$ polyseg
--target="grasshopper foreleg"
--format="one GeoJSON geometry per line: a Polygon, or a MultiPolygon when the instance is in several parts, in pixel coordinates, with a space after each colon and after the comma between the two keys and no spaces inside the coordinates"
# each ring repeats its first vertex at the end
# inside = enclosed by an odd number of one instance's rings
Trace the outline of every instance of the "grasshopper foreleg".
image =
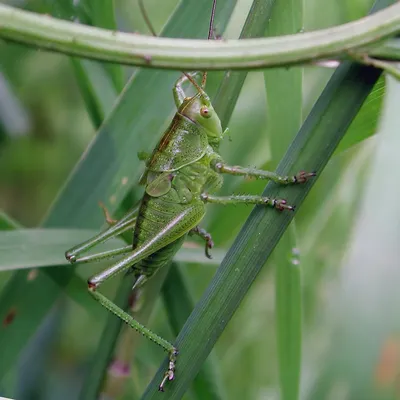
{"type": "Polygon", "coordinates": [[[269,206],[275,208],[280,211],[285,209],[293,211],[295,207],[286,204],[286,200],[280,199],[276,199],[255,195],[242,195],[220,196],[214,196],[204,193],[201,196],[202,200],[205,202],[224,205],[233,204],[255,204],[269,206]]]}
{"type": "MultiPolygon", "coordinates": [[[[117,316],[131,327],[163,348],[169,355],[169,361],[168,368],[158,389],[162,392],[166,381],[174,379],[175,371],[176,357],[178,353],[177,349],[169,342],[153,332],[149,329],[137,321],[129,314],[119,307],[97,290],[101,284],[116,275],[131,268],[135,269],[135,264],[142,259],[153,253],[159,249],[159,245],[155,245],[152,243],[147,243],[133,250],[130,247],[131,254],[118,261],[114,265],[94,276],[88,280],[88,288],[89,292],[99,303],[117,316]]],[[[137,271],[139,275],[134,287],[139,286],[146,280],[146,276],[140,275],[141,271],[137,271]]]]}
{"type": "Polygon", "coordinates": [[[202,228],[198,226],[194,227],[189,233],[190,234],[195,234],[202,238],[205,242],[205,254],[207,258],[212,259],[212,255],[208,251],[214,247],[214,242],[213,242],[211,234],[202,228]]]}
{"type": "Polygon", "coordinates": [[[312,177],[316,176],[315,172],[308,173],[304,171],[300,171],[298,174],[291,176],[281,176],[273,172],[269,171],[252,168],[246,168],[239,166],[230,166],[220,161],[216,161],[211,165],[214,170],[219,173],[223,173],[240,176],[248,177],[252,177],[258,179],[263,179],[270,180],[276,183],[284,185],[303,183],[312,177]]]}

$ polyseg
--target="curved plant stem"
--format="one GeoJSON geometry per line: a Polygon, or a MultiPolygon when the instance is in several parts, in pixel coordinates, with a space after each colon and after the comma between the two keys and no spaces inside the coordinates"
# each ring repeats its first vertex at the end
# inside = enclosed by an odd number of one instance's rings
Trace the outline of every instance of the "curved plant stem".
{"type": "MultiPolygon", "coordinates": [[[[375,14],[344,25],[317,31],[273,38],[264,38],[243,40],[213,41],[188,40],[150,37],[113,31],[81,25],[21,10],[0,4],[0,36],[6,39],[72,55],[118,63],[170,69],[187,70],[203,69],[212,70],[239,69],[253,69],[295,64],[319,59],[347,57],[347,51],[357,52],[357,48],[362,47],[365,54],[368,46],[396,33],[400,30],[400,3],[397,3],[375,14]]],[[[373,52],[368,55],[374,56],[373,52]]]]}

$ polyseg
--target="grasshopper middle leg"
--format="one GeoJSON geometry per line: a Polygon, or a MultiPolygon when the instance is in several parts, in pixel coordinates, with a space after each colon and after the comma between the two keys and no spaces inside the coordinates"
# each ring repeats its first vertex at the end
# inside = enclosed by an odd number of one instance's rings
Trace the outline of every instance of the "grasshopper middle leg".
{"type": "Polygon", "coordinates": [[[280,176],[274,172],[252,168],[247,168],[239,166],[230,166],[218,160],[211,164],[215,171],[219,173],[223,173],[240,176],[251,177],[258,179],[263,179],[270,180],[278,184],[287,185],[300,183],[304,183],[312,177],[316,176],[315,172],[308,173],[304,171],[300,171],[298,174],[291,176],[280,176]]]}
{"type": "Polygon", "coordinates": [[[295,208],[295,206],[287,205],[285,200],[281,199],[277,199],[255,195],[242,195],[220,196],[215,196],[204,193],[201,196],[202,200],[205,202],[224,205],[233,204],[253,204],[264,205],[269,206],[275,208],[280,211],[285,209],[293,211],[295,208]]]}

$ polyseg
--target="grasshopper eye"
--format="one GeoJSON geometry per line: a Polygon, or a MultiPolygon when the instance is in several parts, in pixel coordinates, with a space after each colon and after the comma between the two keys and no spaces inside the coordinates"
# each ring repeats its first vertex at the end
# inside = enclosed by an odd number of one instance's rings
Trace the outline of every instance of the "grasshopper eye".
{"type": "Polygon", "coordinates": [[[206,118],[210,118],[211,116],[210,110],[205,106],[204,106],[200,108],[200,113],[202,117],[206,118]]]}

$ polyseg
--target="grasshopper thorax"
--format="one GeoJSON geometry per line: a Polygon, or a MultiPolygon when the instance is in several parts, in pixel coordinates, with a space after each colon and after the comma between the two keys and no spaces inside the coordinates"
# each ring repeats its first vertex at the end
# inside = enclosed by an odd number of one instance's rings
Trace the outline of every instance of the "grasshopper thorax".
{"type": "Polygon", "coordinates": [[[222,139],[223,133],[220,120],[212,105],[208,96],[204,93],[198,93],[192,97],[186,98],[183,102],[178,111],[182,115],[188,118],[196,124],[203,128],[207,135],[209,143],[212,145],[218,144],[222,139]]]}

